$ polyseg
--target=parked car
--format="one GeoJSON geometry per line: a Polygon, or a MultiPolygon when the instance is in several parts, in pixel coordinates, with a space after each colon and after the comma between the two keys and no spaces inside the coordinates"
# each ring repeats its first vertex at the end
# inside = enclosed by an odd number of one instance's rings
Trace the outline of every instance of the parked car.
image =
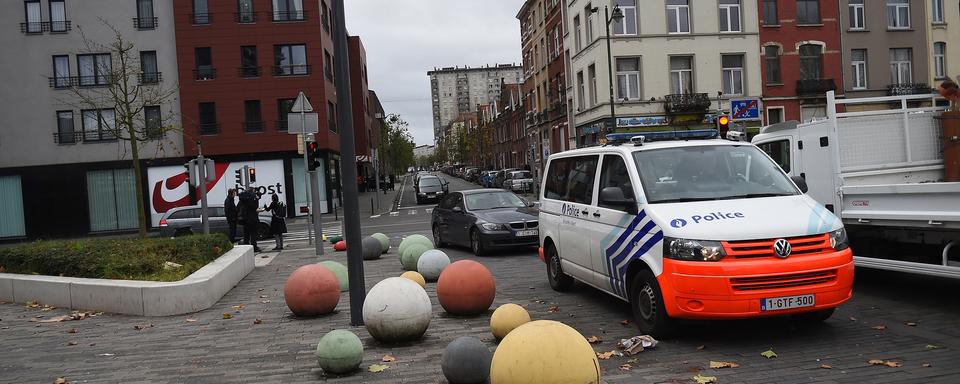
{"type": "Polygon", "coordinates": [[[503,188],[516,192],[529,192],[533,190],[533,183],[534,183],[532,175],[530,171],[520,170],[522,171],[513,171],[507,174],[503,183],[503,188]]]}
{"type": "Polygon", "coordinates": [[[484,171],[479,179],[479,184],[485,188],[492,188],[494,179],[498,171],[484,171]]]}
{"type": "Polygon", "coordinates": [[[498,171],[496,175],[493,179],[493,183],[492,188],[503,188],[503,182],[508,174],[510,172],[520,170],[516,168],[507,168],[498,171]]]}
{"type": "Polygon", "coordinates": [[[436,201],[442,198],[447,192],[447,182],[439,177],[430,175],[421,177],[415,185],[416,198],[417,204],[422,204],[429,201],[436,201]]]}
{"type": "Polygon", "coordinates": [[[464,172],[464,180],[469,181],[473,181],[477,179],[480,173],[480,169],[476,167],[468,167],[464,172]]]}
{"type": "MultiPolygon", "coordinates": [[[[199,205],[172,208],[161,217],[159,223],[159,234],[164,237],[174,237],[202,233],[201,209],[199,205]]],[[[229,236],[229,226],[226,220],[224,205],[208,205],[209,228],[211,233],[222,233],[229,236]]],[[[258,239],[267,239],[272,237],[271,229],[272,217],[269,213],[262,213],[258,215],[260,223],[258,229],[258,239]]],[[[237,225],[237,239],[243,238],[243,225],[237,225]]]]}
{"type": "Polygon", "coordinates": [[[539,245],[539,221],[536,208],[512,192],[494,189],[477,189],[454,192],[442,199],[432,214],[432,229],[435,244],[440,247],[450,244],[469,246],[476,256],[483,255],[495,248],[534,246],[539,245]]]}

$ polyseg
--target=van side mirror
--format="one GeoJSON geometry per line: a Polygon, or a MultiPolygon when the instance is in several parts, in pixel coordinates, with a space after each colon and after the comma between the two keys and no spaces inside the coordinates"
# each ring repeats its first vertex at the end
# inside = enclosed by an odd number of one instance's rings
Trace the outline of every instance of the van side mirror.
{"type": "Polygon", "coordinates": [[[460,206],[456,206],[452,208],[452,211],[456,213],[462,213],[463,211],[461,207],[460,206]]]}
{"type": "Polygon", "coordinates": [[[621,207],[629,214],[636,214],[637,212],[636,201],[632,198],[625,197],[622,188],[618,187],[605,187],[600,191],[599,200],[601,204],[610,206],[621,207]]]}
{"type": "Polygon", "coordinates": [[[791,176],[791,180],[795,183],[802,193],[806,194],[808,191],[808,186],[804,178],[799,176],[791,176]]]}

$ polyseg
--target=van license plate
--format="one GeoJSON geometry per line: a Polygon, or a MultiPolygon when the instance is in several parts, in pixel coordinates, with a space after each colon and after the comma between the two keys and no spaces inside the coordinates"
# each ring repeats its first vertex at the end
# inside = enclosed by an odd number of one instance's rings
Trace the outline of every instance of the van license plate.
{"type": "Polygon", "coordinates": [[[520,230],[522,231],[517,231],[515,236],[519,237],[534,236],[538,236],[538,230],[520,230]]]}
{"type": "Polygon", "coordinates": [[[811,294],[809,295],[804,295],[761,299],[761,311],[773,311],[807,307],[811,307],[815,305],[815,295],[811,294]]]}

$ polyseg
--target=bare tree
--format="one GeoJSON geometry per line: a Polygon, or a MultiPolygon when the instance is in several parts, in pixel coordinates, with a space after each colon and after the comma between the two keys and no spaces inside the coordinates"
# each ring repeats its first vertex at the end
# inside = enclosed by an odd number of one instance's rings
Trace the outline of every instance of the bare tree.
{"type": "Polygon", "coordinates": [[[179,93],[178,87],[162,86],[160,73],[155,66],[155,60],[142,65],[140,52],[132,41],[128,40],[118,28],[101,19],[101,23],[112,31],[112,39],[104,43],[87,38],[82,28],[77,28],[83,38],[86,53],[97,53],[85,62],[79,62],[80,76],[67,78],[54,76],[55,87],[68,89],[70,96],[60,99],[62,103],[83,110],[81,118],[86,120],[96,118],[96,127],[84,127],[82,140],[117,140],[121,149],[120,158],[125,158],[128,150],[135,178],[139,236],[146,236],[147,216],[144,205],[143,171],[141,164],[145,149],[152,147],[156,150],[150,158],[161,156],[168,147],[177,147],[171,138],[167,138],[169,132],[184,132],[176,123],[178,111],[171,108],[179,93]],[[165,107],[169,107],[168,111],[161,111],[165,107]]]}

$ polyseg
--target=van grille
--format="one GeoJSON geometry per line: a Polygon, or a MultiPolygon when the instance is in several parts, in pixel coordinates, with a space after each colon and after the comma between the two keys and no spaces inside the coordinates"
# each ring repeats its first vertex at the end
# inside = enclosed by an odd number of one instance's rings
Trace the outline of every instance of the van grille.
{"type": "Polygon", "coordinates": [[[837,269],[821,271],[790,274],[761,276],[741,278],[734,278],[730,279],[732,288],[736,291],[751,291],[773,289],[790,288],[829,283],[836,281],[837,277],[837,269]]]}
{"type": "MultiPolygon", "coordinates": [[[[771,257],[772,258],[777,257],[773,250],[773,245],[777,239],[765,239],[763,240],[755,240],[722,242],[728,258],[742,259],[771,257]]],[[[833,250],[830,246],[829,236],[825,234],[789,238],[785,239],[791,244],[792,251],[790,257],[833,252],[833,250]]]]}

